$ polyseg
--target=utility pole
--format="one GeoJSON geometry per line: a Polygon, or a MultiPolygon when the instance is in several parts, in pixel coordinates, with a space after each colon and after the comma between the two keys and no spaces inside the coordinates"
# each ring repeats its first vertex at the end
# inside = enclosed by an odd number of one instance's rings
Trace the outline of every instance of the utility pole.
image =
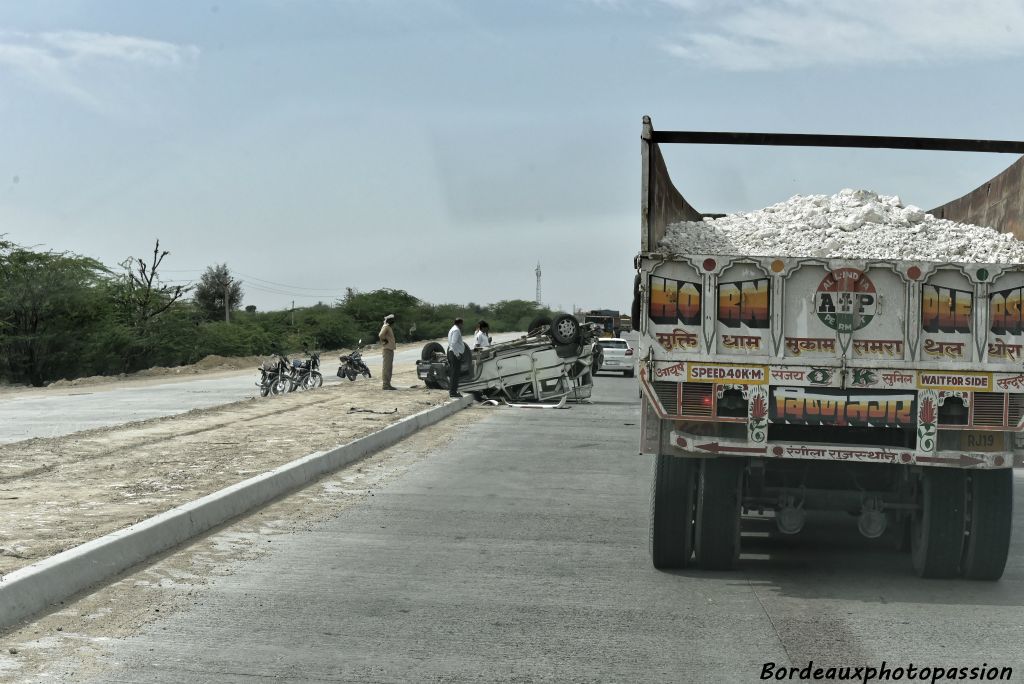
{"type": "Polygon", "coordinates": [[[539,260],[537,266],[535,270],[536,280],[536,295],[535,302],[539,307],[541,304],[541,268],[539,260]]]}

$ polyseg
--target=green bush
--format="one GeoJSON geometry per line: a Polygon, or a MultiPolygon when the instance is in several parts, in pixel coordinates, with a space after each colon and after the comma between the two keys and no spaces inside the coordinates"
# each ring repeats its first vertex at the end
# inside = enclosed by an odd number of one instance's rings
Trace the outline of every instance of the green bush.
{"type": "Polygon", "coordinates": [[[134,288],[125,274],[117,275],[97,261],[71,254],[36,252],[0,239],[0,381],[41,385],[56,379],[131,372],[155,366],[175,366],[194,363],[208,355],[235,356],[267,355],[280,352],[298,356],[305,350],[323,351],[353,347],[360,338],[365,345],[375,343],[385,315],[396,314],[395,334],[399,342],[444,338],[456,316],[465,319],[464,332],[470,334],[479,319],[488,320],[492,332],[523,330],[535,316],[554,313],[526,300],[506,300],[485,306],[474,304],[429,304],[402,290],[384,289],[363,293],[350,289],[336,306],[318,305],[290,311],[257,312],[253,306],[233,313],[231,322],[209,321],[194,303],[181,300],[168,288],[153,290],[153,298],[134,288]]]}

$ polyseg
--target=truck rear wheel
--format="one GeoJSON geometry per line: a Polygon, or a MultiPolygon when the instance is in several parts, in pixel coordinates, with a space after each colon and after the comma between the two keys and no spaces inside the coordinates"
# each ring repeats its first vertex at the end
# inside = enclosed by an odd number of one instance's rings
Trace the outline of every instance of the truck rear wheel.
{"type": "Polygon", "coordinates": [[[918,501],[921,508],[915,512],[912,523],[911,553],[914,570],[921,578],[951,578],[959,575],[964,536],[965,504],[964,474],[962,470],[939,468],[926,468],[920,479],[918,501]]]}
{"type": "Polygon", "coordinates": [[[694,532],[693,528],[695,493],[695,468],[693,460],[667,455],[657,455],[652,485],[650,527],[650,546],[652,561],[655,568],[664,569],[684,568],[689,564],[693,551],[694,532]]]}
{"type": "Polygon", "coordinates": [[[1008,554],[1012,516],[1013,476],[1011,469],[974,471],[970,473],[966,491],[968,495],[967,510],[970,517],[963,559],[963,573],[965,578],[977,580],[998,580],[1003,573],[1008,554]]]}
{"type": "Polygon", "coordinates": [[[697,500],[695,547],[697,563],[701,568],[714,570],[727,570],[732,569],[739,555],[740,537],[740,517],[742,462],[732,458],[713,458],[703,460],[700,471],[697,500]]]}

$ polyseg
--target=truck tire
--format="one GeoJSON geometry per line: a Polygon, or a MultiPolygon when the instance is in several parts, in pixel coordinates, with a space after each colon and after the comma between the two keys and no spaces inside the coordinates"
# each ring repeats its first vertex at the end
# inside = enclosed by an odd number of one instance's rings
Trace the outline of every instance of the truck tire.
{"type": "Polygon", "coordinates": [[[631,320],[631,329],[634,331],[640,331],[640,320],[641,298],[640,288],[642,281],[641,275],[637,274],[634,276],[633,295],[630,314],[631,320]]]}
{"type": "Polygon", "coordinates": [[[919,502],[922,509],[915,511],[912,522],[911,555],[914,569],[918,576],[925,578],[950,578],[959,576],[964,537],[965,507],[965,493],[964,474],[961,469],[926,468],[919,482],[919,502]]]}
{"type": "Polygon", "coordinates": [[[733,568],[739,554],[740,538],[740,518],[742,462],[732,458],[713,458],[702,460],[697,495],[695,539],[696,562],[702,569],[717,570],[728,570],[733,568]]]}
{"type": "Polygon", "coordinates": [[[693,553],[694,530],[693,525],[695,494],[695,460],[659,454],[656,458],[654,478],[652,485],[649,542],[652,562],[657,569],[678,569],[687,567],[693,553]]]}
{"type": "Polygon", "coordinates": [[[1009,469],[981,470],[971,472],[967,483],[969,523],[969,531],[965,545],[962,568],[964,577],[975,580],[998,580],[1003,573],[1008,554],[1011,531],[1013,486],[1013,471],[1009,469]]]}

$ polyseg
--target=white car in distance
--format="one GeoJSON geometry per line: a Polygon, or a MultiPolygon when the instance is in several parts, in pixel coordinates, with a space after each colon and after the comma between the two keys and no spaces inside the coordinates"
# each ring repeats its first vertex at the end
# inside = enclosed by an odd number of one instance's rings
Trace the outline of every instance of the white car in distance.
{"type": "Polygon", "coordinates": [[[618,338],[602,338],[597,340],[603,351],[603,361],[598,371],[622,371],[625,377],[633,377],[635,373],[635,351],[626,340],[618,338]]]}

